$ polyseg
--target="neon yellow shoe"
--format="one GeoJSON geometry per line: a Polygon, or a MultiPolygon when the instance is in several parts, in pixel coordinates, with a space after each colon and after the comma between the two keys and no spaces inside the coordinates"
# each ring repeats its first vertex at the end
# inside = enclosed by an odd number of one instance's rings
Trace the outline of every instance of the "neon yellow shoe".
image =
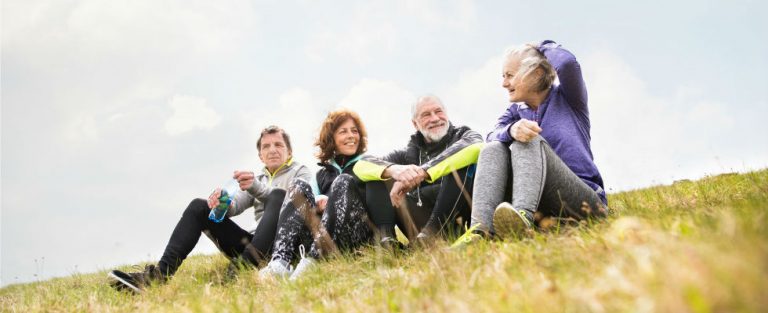
{"type": "Polygon", "coordinates": [[[533,227],[533,217],[530,212],[523,210],[516,210],[510,203],[504,202],[497,206],[493,218],[493,222],[495,234],[499,239],[522,238],[531,234],[533,227]]]}
{"type": "Polygon", "coordinates": [[[465,233],[456,240],[448,249],[455,250],[462,250],[468,246],[485,239],[485,237],[478,233],[476,231],[481,224],[477,224],[467,229],[466,229],[465,233]]]}

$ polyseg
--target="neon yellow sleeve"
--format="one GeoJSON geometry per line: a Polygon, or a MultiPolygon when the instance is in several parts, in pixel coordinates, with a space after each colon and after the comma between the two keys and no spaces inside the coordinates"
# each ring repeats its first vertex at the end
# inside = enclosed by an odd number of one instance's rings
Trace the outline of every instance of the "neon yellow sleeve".
{"type": "Polygon", "coordinates": [[[382,175],[387,166],[363,160],[359,160],[354,166],[353,171],[356,176],[363,182],[374,181],[382,181],[382,175]]]}
{"type": "Polygon", "coordinates": [[[483,147],[483,143],[476,143],[466,147],[426,170],[430,177],[427,181],[428,183],[432,183],[439,178],[448,174],[455,170],[463,168],[476,163],[479,156],[480,151],[483,147]]]}

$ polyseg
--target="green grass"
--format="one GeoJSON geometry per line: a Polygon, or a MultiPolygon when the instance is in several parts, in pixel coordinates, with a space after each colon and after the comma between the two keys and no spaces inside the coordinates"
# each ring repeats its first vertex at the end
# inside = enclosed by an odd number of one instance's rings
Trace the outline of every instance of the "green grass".
{"type": "Polygon", "coordinates": [[[80,275],[36,283],[9,286],[0,290],[0,310],[12,312],[57,311],[137,311],[154,312],[219,311],[240,312],[263,311],[350,311],[379,312],[389,311],[468,312],[502,311],[511,312],[762,312],[768,307],[768,170],[743,174],[730,174],[610,195],[609,200],[615,214],[603,223],[563,229],[520,241],[480,243],[463,251],[445,251],[445,241],[433,249],[413,251],[409,256],[397,258],[368,247],[357,257],[344,256],[325,263],[296,283],[259,279],[255,271],[243,272],[237,282],[221,283],[227,260],[219,255],[191,257],[168,284],[152,288],[143,295],[135,296],[114,291],[107,286],[106,272],[80,275]]]}

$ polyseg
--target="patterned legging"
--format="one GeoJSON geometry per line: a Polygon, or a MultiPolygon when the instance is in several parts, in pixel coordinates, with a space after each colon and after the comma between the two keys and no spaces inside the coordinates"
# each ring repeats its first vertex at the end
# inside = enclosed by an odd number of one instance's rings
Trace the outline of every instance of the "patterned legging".
{"type": "Polygon", "coordinates": [[[365,199],[361,195],[354,176],[346,174],[340,174],[334,181],[331,187],[327,204],[322,216],[318,216],[316,212],[316,201],[308,182],[301,180],[295,180],[285,199],[278,224],[278,230],[271,260],[280,259],[289,263],[293,261],[295,254],[301,244],[310,245],[309,256],[315,258],[326,257],[340,249],[349,250],[369,242],[373,239],[373,227],[366,212],[365,199]]]}

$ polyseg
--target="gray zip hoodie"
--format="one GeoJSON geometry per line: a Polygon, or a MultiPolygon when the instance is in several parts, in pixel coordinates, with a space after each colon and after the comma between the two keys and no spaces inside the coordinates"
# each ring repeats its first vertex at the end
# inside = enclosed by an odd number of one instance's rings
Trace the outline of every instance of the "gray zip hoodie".
{"type": "Polygon", "coordinates": [[[312,182],[312,174],[309,168],[290,159],[278,168],[273,176],[265,167],[261,173],[256,176],[252,187],[244,191],[241,190],[236,193],[234,201],[235,205],[226,213],[230,217],[237,216],[247,209],[253,206],[256,221],[258,225],[264,212],[264,206],[262,202],[269,195],[273,188],[287,189],[295,178],[299,178],[308,182],[312,182]]]}

